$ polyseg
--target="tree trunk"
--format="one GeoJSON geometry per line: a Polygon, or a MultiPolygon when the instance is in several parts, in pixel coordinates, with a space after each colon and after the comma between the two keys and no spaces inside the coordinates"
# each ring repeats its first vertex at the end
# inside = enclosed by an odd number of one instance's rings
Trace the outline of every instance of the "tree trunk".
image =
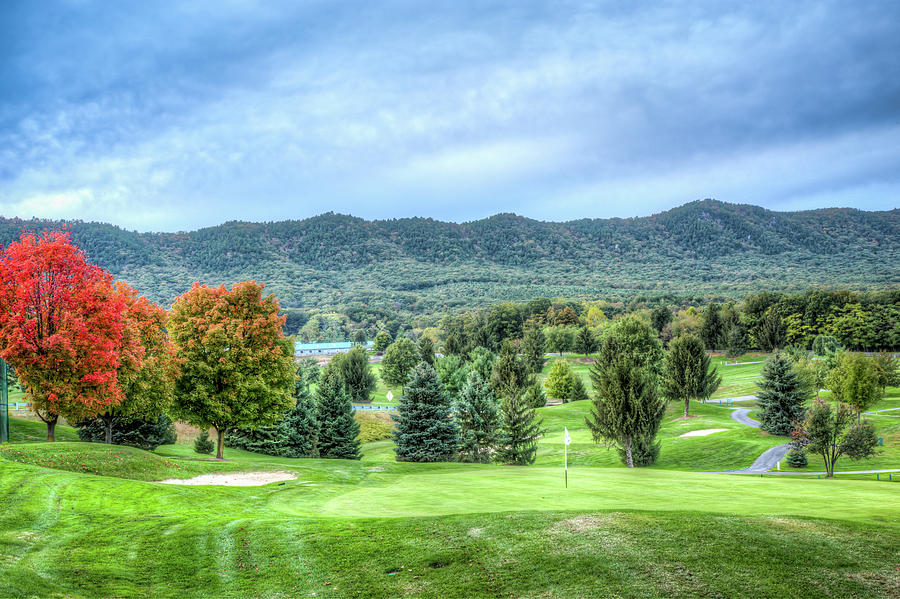
{"type": "Polygon", "coordinates": [[[224,429],[216,428],[217,438],[217,447],[216,458],[223,461],[223,449],[224,433],[224,429]]]}
{"type": "Polygon", "coordinates": [[[684,413],[683,417],[686,418],[689,416],[689,403],[690,399],[689,398],[685,398],[684,403],[684,413]]]}
{"type": "Polygon", "coordinates": [[[108,419],[104,419],[104,431],[105,429],[104,442],[106,444],[112,444],[112,431],[113,423],[111,418],[108,419]]]}
{"type": "Polygon", "coordinates": [[[45,421],[47,426],[47,442],[55,442],[55,428],[57,423],[58,417],[55,417],[51,420],[45,421]]]}
{"type": "Polygon", "coordinates": [[[632,455],[631,437],[627,436],[625,440],[626,458],[626,464],[629,469],[634,467],[632,455]]]}

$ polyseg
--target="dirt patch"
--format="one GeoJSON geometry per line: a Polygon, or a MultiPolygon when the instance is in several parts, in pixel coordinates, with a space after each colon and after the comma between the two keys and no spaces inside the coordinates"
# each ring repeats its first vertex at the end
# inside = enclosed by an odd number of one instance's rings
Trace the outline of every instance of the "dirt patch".
{"type": "Polygon", "coordinates": [[[700,418],[703,416],[701,415],[689,415],[687,416],[683,416],[679,418],[675,419],[675,421],[682,421],[691,419],[696,418],[700,418]]]}
{"type": "Polygon", "coordinates": [[[297,478],[295,473],[283,471],[258,471],[256,472],[242,472],[202,475],[189,479],[168,479],[157,482],[165,484],[181,485],[218,486],[260,486],[276,482],[292,480],[297,478]]]}
{"type": "Polygon", "coordinates": [[[698,437],[705,436],[719,432],[726,431],[730,429],[724,429],[721,428],[717,429],[704,429],[686,432],[678,437],[698,437]]]}

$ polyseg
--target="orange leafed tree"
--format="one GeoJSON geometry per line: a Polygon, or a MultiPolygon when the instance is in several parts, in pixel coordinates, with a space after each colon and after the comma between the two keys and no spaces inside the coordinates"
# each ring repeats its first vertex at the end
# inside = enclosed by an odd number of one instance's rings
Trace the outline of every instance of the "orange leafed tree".
{"type": "Polygon", "coordinates": [[[72,244],[67,232],[51,231],[39,235],[32,232],[23,232],[19,241],[11,244],[0,256],[0,356],[14,366],[34,411],[47,425],[48,441],[53,441],[55,426],[60,416],[74,422],[95,416],[122,401],[122,391],[116,382],[125,303],[121,297],[114,293],[111,275],[87,262],[82,252],[72,244]]]}
{"type": "Polygon", "coordinates": [[[124,282],[116,282],[115,293],[125,304],[123,330],[119,346],[119,366],[116,377],[123,394],[121,403],[109,406],[100,416],[105,428],[105,443],[111,443],[113,426],[120,421],[138,418],[151,419],[164,414],[174,399],[174,385],[179,372],[180,362],[176,356],[176,348],[169,338],[167,331],[168,311],[152,303],[124,282]]]}
{"type": "Polygon", "coordinates": [[[169,331],[182,361],[181,374],[177,382],[172,410],[177,416],[196,426],[213,427],[217,434],[217,458],[223,459],[223,437],[226,430],[233,427],[248,428],[271,425],[293,406],[294,372],[292,343],[282,332],[285,317],[279,315],[280,307],[273,294],[263,298],[263,285],[252,281],[235,284],[230,291],[223,286],[213,288],[198,284],[175,301],[169,321],[169,331]]]}

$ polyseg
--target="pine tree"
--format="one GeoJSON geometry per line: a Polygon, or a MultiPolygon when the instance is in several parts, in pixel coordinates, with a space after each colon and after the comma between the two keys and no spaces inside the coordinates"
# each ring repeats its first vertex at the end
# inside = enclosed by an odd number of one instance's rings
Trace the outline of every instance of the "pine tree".
{"type": "Polygon", "coordinates": [[[502,407],[503,422],[500,435],[500,447],[497,454],[497,461],[505,464],[522,465],[529,465],[535,462],[537,447],[537,441],[547,430],[541,428],[543,421],[537,417],[535,410],[523,401],[521,394],[515,394],[504,400],[502,407]]]}
{"type": "Polygon", "coordinates": [[[543,385],[540,381],[536,381],[527,387],[526,388],[523,393],[523,400],[526,405],[533,408],[538,408],[545,407],[547,402],[544,390],[543,385]]]}
{"type": "Polygon", "coordinates": [[[698,400],[708,399],[718,387],[721,381],[721,377],[714,368],[710,369],[710,358],[706,353],[702,340],[694,335],[688,334],[676,338],[669,345],[669,349],[665,359],[665,377],[663,383],[663,394],[670,400],[684,402],[684,418],[689,417],[689,403],[691,399],[698,400]]]}
{"type": "Polygon", "coordinates": [[[535,374],[541,372],[545,362],[544,358],[546,342],[545,337],[540,328],[536,327],[532,327],[527,330],[524,336],[521,347],[522,356],[529,371],[535,374]]]}
{"type": "Polygon", "coordinates": [[[319,423],[317,417],[317,407],[315,402],[302,381],[298,381],[295,394],[296,404],[294,408],[286,414],[284,419],[277,425],[282,447],[279,455],[292,458],[307,457],[317,457],[319,453],[319,423]]]}
{"type": "Polygon", "coordinates": [[[432,366],[434,366],[435,357],[434,344],[433,340],[427,336],[422,336],[419,341],[418,346],[418,350],[420,359],[432,366]]]}
{"type": "Polygon", "coordinates": [[[804,417],[805,411],[803,404],[811,395],[807,386],[793,367],[793,363],[787,355],[777,351],[764,365],[762,372],[762,380],[756,384],[761,389],[757,394],[757,401],[761,409],[759,416],[762,430],[777,435],[788,435],[795,423],[804,417]]]}
{"type": "Polygon", "coordinates": [[[573,372],[572,387],[571,392],[569,397],[569,401],[579,401],[589,399],[589,397],[582,378],[573,372]]]}
{"type": "MultiPolygon", "coordinates": [[[[656,380],[647,367],[640,366],[632,356],[621,355],[610,362],[597,363],[590,373],[596,393],[590,416],[585,420],[592,433],[595,442],[604,442],[609,446],[618,447],[626,465],[631,468],[641,463],[635,459],[636,450],[640,448],[644,460],[650,454],[654,460],[659,448],[653,447],[665,410],[665,402],[657,396],[656,380]]],[[[607,338],[604,345],[611,340],[607,338]]]]}
{"type": "Polygon", "coordinates": [[[738,357],[744,354],[747,350],[746,331],[742,325],[738,323],[733,323],[728,329],[726,336],[726,357],[733,359],[736,363],[738,357]]]}
{"type": "Polygon", "coordinates": [[[704,312],[702,325],[700,335],[706,347],[713,349],[720,348],[725,339],[726,328],[720,313],[720,305],[713,303],[708,306],[704,312]]]}
{"type": "Polygon", "coordinates": [[[359,425],[354,418],[351,399],[337,373],[332,369],[325,369],[321,376],[319,386],[316,392],[316,418],[319,424],[318,446],[320,457],[327,458],[360,459],[359,425]]]}
{"type": "Polygon", "coordinates": [[[487,463],[491,461],[491,453],[498,443],[501,421],[499,403],[490,387],[477,372],[471,372],[456,402],[456,418],[459,425],[459,460],[465,462],[487,463]]]}
{"type": "Polygon", "coordinates": [[[533,377],[521,357],[519,357],[511,343],[504,341],[499,354],[493,365],[490,384],[496,395],[500,397],[508,397],[519,394],[529,385],[533,382],[533,377]]]}
{"type": "Polygon", "coordinates": [[[421,361],[412,371],[399,399],[398,412],[391,417],[396,423],[394,434],[395,453],[399,461],[418,462],[452,461],[458,445],[458,429],[456,423],[451,416],[451,398],[442,385],[433,367],[421,361]]]}
{"type": "Polygon", "coordinates": [[[584,354],[586,358],[598,348],[598,344],[596,338],[588,327],[582,327],[576,336],[574,349],[578,353],[584,354]]]}

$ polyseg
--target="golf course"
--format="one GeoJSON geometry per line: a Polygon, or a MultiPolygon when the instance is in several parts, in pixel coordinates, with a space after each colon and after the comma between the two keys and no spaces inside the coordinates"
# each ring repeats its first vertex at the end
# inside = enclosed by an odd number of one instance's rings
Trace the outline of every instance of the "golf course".
{"type": "MultiPolygon", "coordinates": [[[[448,463],[400,463],[394,460],[390,439],[363,444],[363,460],[283,459],[229,448],[224,462],[197,455],[186,439],[150,452],[128,447],[78,442],[73,428],[59,426],[56,443],[42,443],[43,424],[18,417],[11,420],[11,443],[0,446],[0,596],[7,597],[404,597],[896,597],[900,583],[900,509],[898,476],[852,475],[835,476],[727,475],[714,472],[748,467],[761,452],[786,441],[734,421],[727,403],[691,404],[693,419],[679,419],[681,406],[669,405],[659,436],[662,446],[658,461],[651,468],[623,468],[616,452],[594,444],[584,422],[590,403],[583,401],[538,409],[544,428],[535,465],[526,467],[448,463]],[[236,477],[250,473],[276,473],[281,481],[259,486],[176,485],[157,482],[211,474],[236,477]],[[563,472],[563,428],[570,430],[568,485],[563,472]]],[[[867,461],[839,461],[837,470],[888,469],[900,465],[897,451],[900,423],[889,411],[872,416],[885,443],[881,453],[867,461]]],[[[759,370],[759,365],[724,367],[723,389],[732,389],[759,370]]],[[[890,388],[875,410],[900,407],[900,389],[890,388]]],[[[818,471],[813,455],[803,472],[818,471]]]]}

